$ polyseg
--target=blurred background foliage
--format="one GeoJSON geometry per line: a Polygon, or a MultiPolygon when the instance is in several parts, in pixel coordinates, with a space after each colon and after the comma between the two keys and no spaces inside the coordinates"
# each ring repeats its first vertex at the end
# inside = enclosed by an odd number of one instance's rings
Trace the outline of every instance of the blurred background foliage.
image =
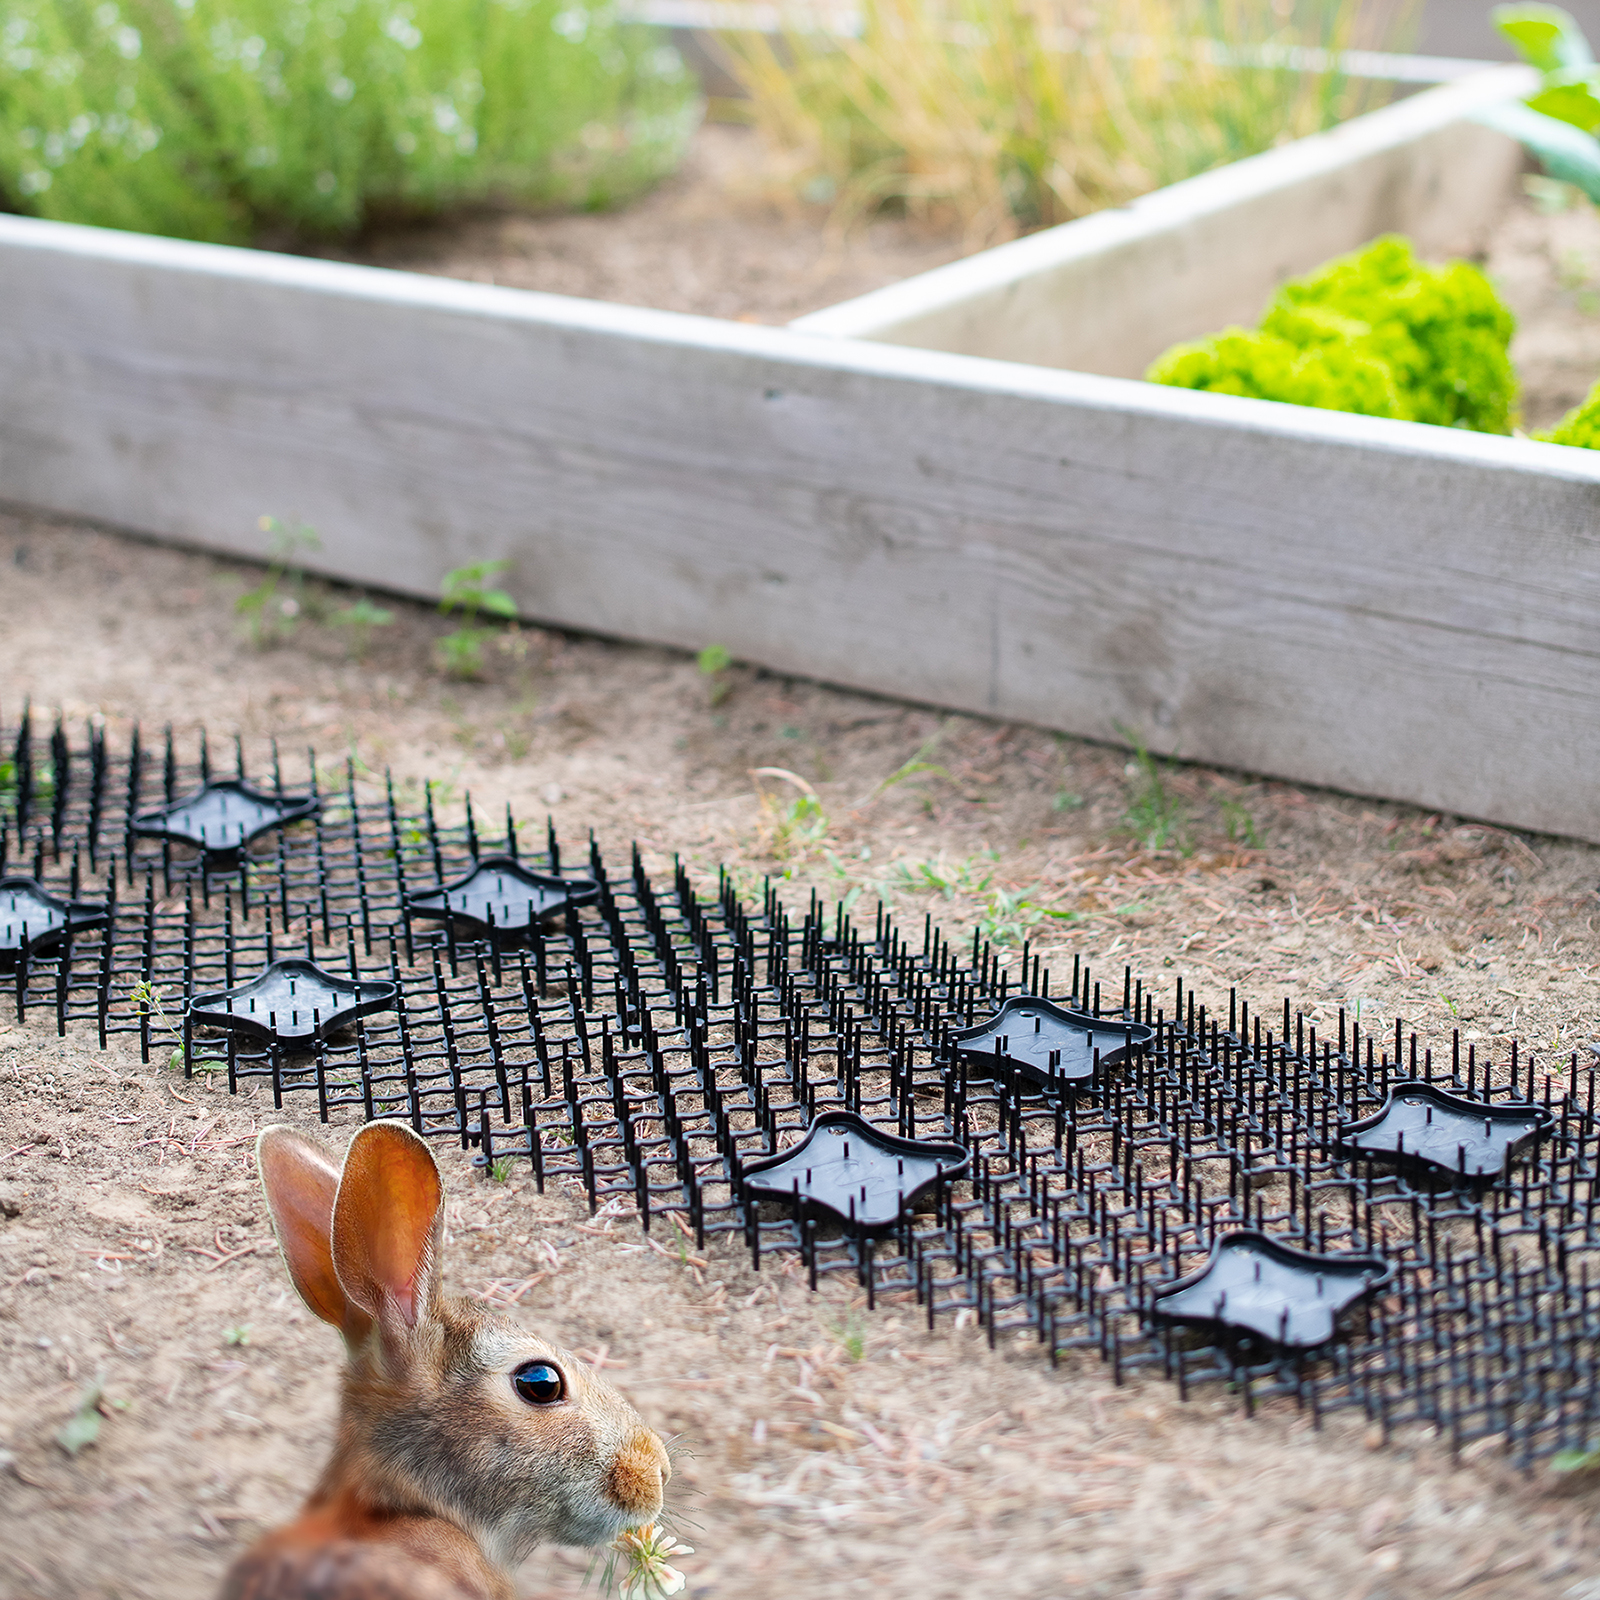
{"type": "Polygon", "coordinates": [[[729,32],[721,40],[728,68],[746,90],[753,122],[793,161],[803,194],[836,203],[840,221],[889,205],[961,225],[974,245],[1071,219],[1333,124],[1387,99],[1388,89],[1343,71],[1339,54],[1350,49],[1401,49],[1410,37],[1412,6],[1381,0],[864,0],[858,11],[791,7],[781,35],[729,32]]]}
{"type": "Polygon", "coordinates": [[[5,0],[0,9],[0,204],[49,218],[223,242],[289,242],[351,235],[370,223],[427,215],[466,203],[597,209],[625,200],[675,167],[700,117],[698,87],[662,33],[621,21],[611,7],[577,0],[5,0]]]}

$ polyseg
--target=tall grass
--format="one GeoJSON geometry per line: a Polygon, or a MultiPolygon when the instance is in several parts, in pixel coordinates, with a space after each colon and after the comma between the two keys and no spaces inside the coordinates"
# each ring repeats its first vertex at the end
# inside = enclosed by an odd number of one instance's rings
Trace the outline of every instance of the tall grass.
{"type": "Polygon", "coordinates": [[[1345,77],[1327,57],[1345,49],[1390,46],[1404,22],[1405,0],[1000,0],[865,0],[854,28],[815,10],[791,10],[781,38],[729,33],[721,40],[731,69],[750,95],[752,120],[795,161],[805,193],[835,198],[841,221],[886,204],[960,223],[972,242],[985,242],[1117,204],[1162,185],[1326,127],[1375,103],[1382,91],[1345,77]],[[1305,60],[1307,50],[1325,52],[1319,70],[1295,71],[1280,63],[1305,60]]]}
{"type": "Polygon", "coordinates": [[[0,200],[15,209],[60,219],[216,240],[341,235],[384,215],[425,213],[472,201],[598,207],[629,195],[674,166],[699,114],[696,88],[678,56],[652,31],[619,24],[610,6],[585,0],[0,0],[0,200]]]}

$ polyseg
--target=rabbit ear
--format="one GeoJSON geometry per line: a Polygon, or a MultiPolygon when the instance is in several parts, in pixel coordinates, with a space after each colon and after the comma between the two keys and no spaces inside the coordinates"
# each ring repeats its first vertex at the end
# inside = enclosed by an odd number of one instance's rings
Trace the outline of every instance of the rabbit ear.
{"type": "Polygon", "coordinates": [[[332,1263],[347,1300],[380,1323],[397,1317],[405,1329],[413,1328],[432,1307],[437,1287],[436,1265],[442,1220],[442,1187],[434,1158],[422,1139],[402,1124],[384,1120],[361,1127],[351,1142],[332,1207],[332,1263]]]}
{"type": "Polygon", "coordinates": [[[339,1327],[351,1340],[362,1337],[370,1324],[367,1317],[348,1301],[334,1269],[331,1251],[331,1224],[339,1173],[319,1146],[292,1128],[280,1125],[266,1128],[257,1140],[257,1164],[275,1231],[292,1283],[306,1304],[319,1318],[339,1327]]]}

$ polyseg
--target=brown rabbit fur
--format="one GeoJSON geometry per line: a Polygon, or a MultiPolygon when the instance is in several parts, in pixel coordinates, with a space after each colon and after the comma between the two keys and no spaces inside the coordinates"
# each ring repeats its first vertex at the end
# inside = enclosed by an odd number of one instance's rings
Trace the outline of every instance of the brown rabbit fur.
{"type": "Polygon", "coordinates": [[[401,1124],[376,1121],[354,1135],[341,1173],[318,1145],[288,1127],[268,1127],[257,1142],[257,1162],[290,1279],[310,1309],[342,1331],[347,1351],[337,1443],[320,1481],[296,1521],[267,1535],[233,1564],[222,1585],[221,1600],[511,1600],[509,1570],[543,1540],[595,1546],[656,1517],[670,1470],[661,1441],[612,1388],[571,1355],[474,1302],[442,1295],[438,1281],[444,1197],[436,1165],[423,1140],[401,1124]],[[524,1398],[555,1389],[554,1400],[524,1398]]]}

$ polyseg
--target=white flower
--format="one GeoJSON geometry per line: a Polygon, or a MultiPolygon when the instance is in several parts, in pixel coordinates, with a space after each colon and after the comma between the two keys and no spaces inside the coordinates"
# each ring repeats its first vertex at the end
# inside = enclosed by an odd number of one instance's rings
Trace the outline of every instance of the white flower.
{"type": "Polygon", "coordinates": [[[686,1585],[686,1577],[668,1562],[668,1558],[693,1554],[693,1548],[649,1524],[619,1534],[612,1547],[628,1559],[629,1570],[621,1585],[621,1600],[664,1600],[683,1591],[686,1585]]]}

